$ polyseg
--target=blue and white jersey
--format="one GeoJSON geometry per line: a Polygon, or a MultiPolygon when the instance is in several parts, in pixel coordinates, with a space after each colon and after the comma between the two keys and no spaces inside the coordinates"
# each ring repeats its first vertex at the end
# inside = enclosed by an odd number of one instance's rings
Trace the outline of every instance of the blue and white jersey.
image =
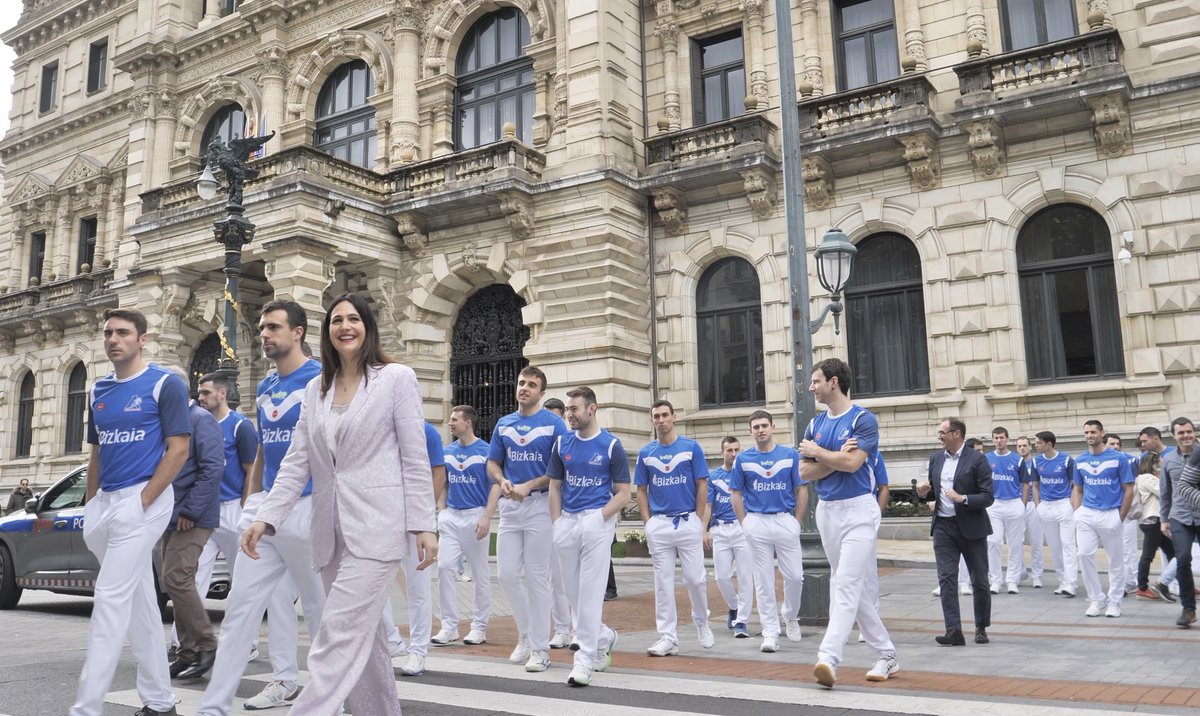
{"type": "Polygon", "coordinates": [[[998,500],[1007,500],[1020,499],[1021,495],[1020,463],[1022,459],[1015,453],[1010,451],[1002,455],[992,452],[985,455],[992,471],[994,498],[998,500]]]}
{"type": "Polygon", "coordinates": [[[732,475],[731,471],[727,470],[721,465],[710,470],[707,489],[707,502],[712,505],[711,524],[730,522],[737,519],[735,511],[732,505],[732,492],[730,482],[732,475]]]}
{"type": "Polygon", "coordinates": [[[467,510],[486,506],[491,488],[491,481],[487,473],[486,467],[489,444],[485,441],[476,439],[469,445],[464,445],[458,440],[444,447],[443,453],[447,472],[447,506],[459,510],[467,510]]]}
{"type": "Polygon", "coordinates": [[[88,444],[99,446],[100,473],[99,482],[101,490],[110,492],[148,481],[153,475],[165,453],[166,437],[191,434],[187,387],[181,379],[150,362],[142,371],[128,378],[118,380],[113,373],[96,382],[89,392],[88,444]]]}
{"type": "Polygon", "coordinates": [[[765,513],[792,512],[796,505],[795,490],[807,482],[800,477],[798,452],[792,447],[777,445],[765,454],[754,447],[741,452],[736,458],[730,483],[732,489],[743,492],[743,503],[746,512],[765,513]]]}
{"type": "Polygon", "coordinates": [[[889,480],[884,460],[880,452],[876,451],[868,459],[866,463],[870,468],[873,477],[874,489],[874,493],[878,494],[881,489],[888,486],[889,480]]]}
{"type": "Polygon", "coordinates": [[[697,481],[708,478],[709,472],[703,451],[697,442],[679,435],[671,444],[665,446],[656,440],[641,449],[635,466],[634,483],[638,486],[647,486],[650,514],[678,515],[695,512],[697,503],[697,481]]]}
{"type": "Polygon", "coordinates": [[[1075,459],[1075,468],[1074,483],[1083,486],[1083,497],[1082,506],[1098,510],[1120,509],[1125,494],[1122,485],[1134,483],[1136,478],[1131,467],[1129,456],[1110,448],[1097,455],[1087,452],[1075,459]]]}
{"type": "Polygon", "coordinates": [[[424,424],[425,428],[426,446],[431,468],[445,466],[444,451],[440,435],[435,427],[426,421],[424,424]]]}
{"type": "Polygon", "coordinates": [[[567,428],[560,417],[542,408],[528,418],[516,411],[500,419],[493,432],[488,457],[501,465],[505,478],[515,485],[534,480],[546,475],[552,446],[558,437],[567,433],[567,428]]]}
{"type": "Polygon", "coordinates": [[[870,411],[854,404],[844,414],[834,417],[828,411],[816,415],[810,422],[805,430],[804,439],[814,441],[824,449],[836,452],[851,438],[857,439],[859,449],[866,453],[868,459],[854,472],[835,471],[815,484],[819,498],[824,501],[844,500],[872,493],[875,486],[870,464],[873,455],[878,452],[878,421],[870,411]]]}
{"type": "Polygon", "coordinates": [[[1060,452],[1053,458],[1047,458],[1041,454],[1032,458],[1033,468],[1033,480],[1038,482],[1040,486],[1040,501],[1054,501],[1069,498],[1072,490],[1072,482],[1074,478],[1074,460],[1067,454],[1060,452]]]}
{"type": "Polygon", "coordinates": [[[591,438],[581,438],[576,431],[558,437],[554,443],[546,475],[555,480],[562,480],[562,510],[566,513],[575,513],[587,510],[603,508],[609,501],[617,484],[630,482],[627,454],[620,440],[603,428],[591,438]]]}
{"type": "Polygon", "coordinates": [[[219,424],[221,429],[224,443],[225,467],[220,486],[220,500],[224,502],[242,498],[245,476],[243,464],[249,464],[254,462],[259,444],[259,439],[251,421],[236,411],[231,410],[219,424]]]}
{"type": "MultiPolygon", "coordinates": [[[[272,487],[280,466],[293,440],[293,432],[299,419],[307,384],[321,373],[321,363],[310,358],[296,370],[284,377],[275,372],[269,373],[259,384],[257,391],[257,414],[264,459],[262,481],[264,491],[269,491],[272,487]]],[[[302,497],[312,493],[312,482],[310,478],[302,493],[302,497]]]]}

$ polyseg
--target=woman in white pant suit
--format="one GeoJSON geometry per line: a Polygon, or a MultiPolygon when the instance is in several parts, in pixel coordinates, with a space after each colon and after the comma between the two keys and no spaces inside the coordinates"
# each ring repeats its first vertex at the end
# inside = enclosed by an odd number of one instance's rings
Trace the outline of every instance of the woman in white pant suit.
{"type": "Polygon", "coordinates": [[[309,683],[296,701],[292,712],[309,716],[339,715],[345,700],[355,714],[400,715],[400,708],[381,614],[389,590],[408,548],[408,534],[414,534],[421,570],[437,559],[435,502],[418,385],[413,370],[390,360],[382,351],[376,321],[366,301],[356,294],[342,294],[331,303],[321,329],[322,374],[309,383],[291,446],[270,493],[242,538],[242,549],[253,559],[258,540],[285,520],[310,476],[313,480],[311,529],[314,566],[320,571],[328,595],[323,617],[308,657],[309,683]]]}

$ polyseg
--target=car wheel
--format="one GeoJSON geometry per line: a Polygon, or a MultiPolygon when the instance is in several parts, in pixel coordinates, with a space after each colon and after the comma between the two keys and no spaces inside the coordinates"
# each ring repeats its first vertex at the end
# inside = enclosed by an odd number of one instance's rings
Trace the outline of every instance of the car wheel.
{"type": "Polygon", "coordinates": [[[14,564],[7,546],[0,545],[0,609],[12,609],[17,605],[23,590],[16,584],[14,564]]]}

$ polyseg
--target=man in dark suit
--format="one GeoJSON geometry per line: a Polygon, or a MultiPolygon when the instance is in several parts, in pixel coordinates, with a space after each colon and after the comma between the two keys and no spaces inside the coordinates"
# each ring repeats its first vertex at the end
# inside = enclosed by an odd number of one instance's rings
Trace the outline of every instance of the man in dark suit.
{"type": "Polygon", "coordinates": [[[928,481],[917,486],[918,496],[934,502],[931,532],[933,539],[946,633],[934,638],[940,645],[957,646],[965,644],[956,589],[960,554],[965,561],[973,588],[976,644],[989,643],[986,629],[990,624],[991,595],[988,588],[987,536],[993,532],[986,509],[994,502],[991,470],[984,454],[964,447],[966,425],[960,418],[947,418],[940,423],[937,435],[943,447],[931,456],[928,469],[928,481]]]}

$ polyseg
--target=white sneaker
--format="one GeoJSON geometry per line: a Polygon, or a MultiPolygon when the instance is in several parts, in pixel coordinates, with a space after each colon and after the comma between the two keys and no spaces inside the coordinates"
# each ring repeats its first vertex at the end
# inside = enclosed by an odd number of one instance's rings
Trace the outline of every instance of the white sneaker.
{"type": "Polygon", "coordinates": [[[873,682],[879,682],[886,681],[890,676],[895,674],[899,671],[898,662],[894,654],[891,654],[887,656],[879,658],[873,667],[867,672],[866,679],[873,682]]]}
{"type": "Polygon", "coordinates": [[[477,645],[486,643],[486,631],[472,628],[469,632],[467,636],[463,639],[463,643],[469,645],[477,645]]]}
{"type": "Polygon", "coordinates": [[[424,673],[425,669],[424,662],[424,657],[414,653],[410,653],[405,661],[400,667],[400,673],[405,676],[418,676],[424,673]]]}
{"type": "Polygon", "coordinates": [[[1007,594],[1019,594],[1018,584],[1011,582],[1007,584],[1007,594]]]}
{"type": "Polygon", "coordinates": [[[999,583],[993,583],[989,585],[989,589],[992,594],[1000,594],[1000,587],[999,583]]]}
{"type": "Polygon", "coordinates": [[[1032,588],[1039,589],[1043,587],[1042,581],[1040,577],[1032,577],[1032,588]]]}
{"type": "Polygon", "coordinates": [[[802,640],[801,629],[798,620],[790,620],[786,622],[786,635],[789,641],[798,642],[802,640]]]}
{"type": "Polygon", "coordinates": [[[257,645],[251,647],[250,653],[248,657],[248,662],[254,661],[258,659],[260,655],[257,645]]]}
{"type": "Polygon", "coordinates": [[[550,664],[550,656],[548,651],[536,650],[538,651],[532,651],[528,660],[525,665],[526,672],[543,672],[547,670],[550,664]]]}
{"type": "Polygon", "coordinates": [[[459,633],[457,629],[452,631],[443,627],[429,640],[435,645],[443,646],[459,640],[459,633]]]}
{"type": "Polygon", "coordinates": [[[456,576],[456,580],[459,582],[473,582],[472,576],[464,572],[456,576]]]}
{"type": "Polygon", "coordinates": [[[969,584],[965,584],[960,586],[959,591],[960,595],[966,596],[973,595],[973,587],[969,584]]]}
{"type": "Polygon", "coordinates": [[[857,641],[859,643],[865,643],[865,638],[861,630],[858,634],[857,641]]]}
{"type": "Polygon", "coordinates": [[[940,586],[936,587],[931,591],[931,595],[936,597],[940,596],[941,592],[940,587],[940,586]]]}
{"type": "Polygon", "coordinates": [[[594,667],[594,671],[602,672],[607,670],[611,664],[612,660],[612,653],[618,640],[618,634],[616,630],[609,627],[608,642],[603,653],[600,664],[594,667]]]}
{"type": "Polygon", "coordinates": [[[836,683],[836,667],[826,662],[818,662],[814,668],[813,673],[816,680],[820,685],[831,689],[836,683]]]}
{"type": "Polygon", "coordinates": [[[714,635],[710,627],[707,623],[697,625],[697,634],[699,645],[706,649],[711,648],[714,644],[714,635]]]}
{"type": "Polygon", "coordinates": [[[282,681],[274,681],[267,684],[259,694],[247,700],[244,704],[245,710],[260,710],[284,706],[291,706],[299,695],[301,690],[299,686],[289,689],[282,681]]]}
{"type": "Polygon", "coordinates": [[[1088,617],[1099,617],[1102,612],[1102,608],[1099,602],[1091,602],[1088,608],[1084,614],[1088,617]]]}
{"type": "Polygon", "coordinates": [[[580,648],[580,644],[578,640],[577,634],[572,633],[570,639],[569,650],[573,652],[577,652],[580,648]]]}
{"type": "Polygon", "coordinates": [[[560,633],[556,633],[553,638],[549,642],[549,647],[552,649],[560,649],[568,647],[572,641],[568,634],[560,633]]]}
{"type": "Polygon", "coordinates": [[[389,653],[391,658],[398,658],[408,654],[408,649],[407,644],[403,641],[393,643],[389,643],[389,653]]]}
{"type": "Polygon", "coordinates": [[[572,669],[568,678],[567,683],[572,686],[582,687],[590,685],[592,670],[587,667],[580,664],[575,664],[572,669]]]}
{"type": "Polygon", "coordinates": [[[648,655],[656,657],[664,657],[678,654],[678,647],[676,643],[666,638],[661,638],[646,650],[648,655]]]}
{"type": "Polygon", "coordinates": [[[1121,610],[1119,605],[1115,604],[1109,604],[1106,609],[1105,616],[1111,618],[1117,618],[1121,616],[1121,610]]]}
{"type": "Polygon", "coordinates": [[[531,655],[527,637],[522,635],[509,658],[510,662],[516,664],[522,664],[528,661],[531,655]]]}
{"type": "Polygon", "coordinates": [[[778,637],[764,637],[760,647],[760,651],[766,653],[774,653],[778,651],[779,647],[778,637]]]}

